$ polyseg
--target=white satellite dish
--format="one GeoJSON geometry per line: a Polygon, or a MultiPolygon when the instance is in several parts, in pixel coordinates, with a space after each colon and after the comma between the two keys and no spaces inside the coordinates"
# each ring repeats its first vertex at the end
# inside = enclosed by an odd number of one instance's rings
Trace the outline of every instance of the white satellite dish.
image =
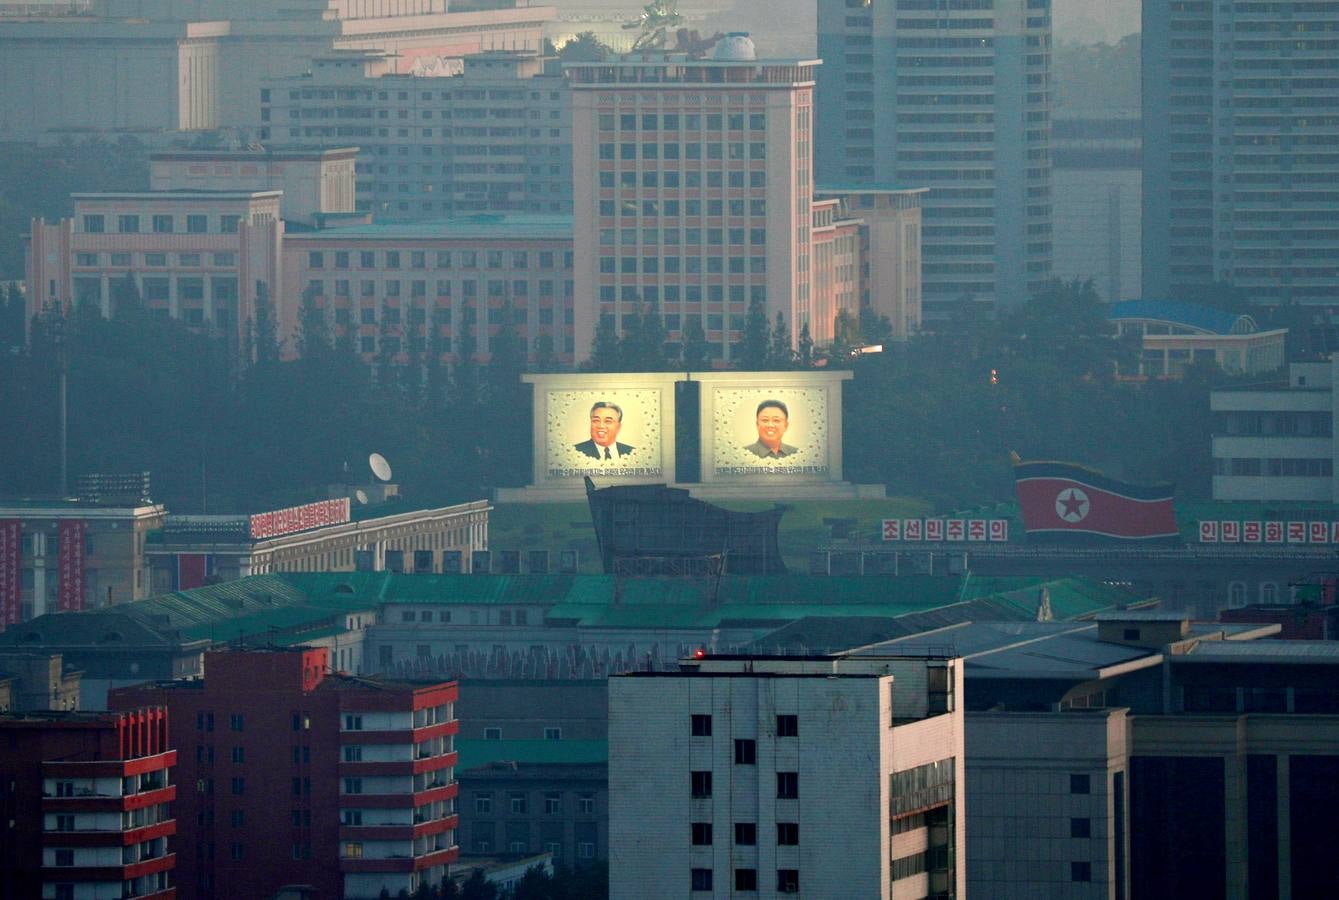
{"type": "Polygon", "coordinates": [[[380,480],[384,482],[389,482],[392,477],[392,471],[389,463],[383,455],[373,452],[369,457],[369,465],[374,475],[380,480]]]}
{"type": "Polygon", "coordinates": [[[368,504],[368,497],[365,491],[361,489],[357,489],[354,496],[358,503],[364,505],[368,504]]]}

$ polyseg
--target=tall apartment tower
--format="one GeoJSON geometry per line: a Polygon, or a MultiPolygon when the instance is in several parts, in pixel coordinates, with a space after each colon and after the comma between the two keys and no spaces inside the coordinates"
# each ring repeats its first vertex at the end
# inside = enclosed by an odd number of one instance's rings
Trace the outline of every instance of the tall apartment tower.
{"type": "Polygon", "coordinates": [[[634,672],[609,679],[609,789],[610,897],[614,900],[751,897],[951,898],[965,896],[964,743],[960,660],[947,657],[836,656],[832,657],[708,657],[681,661],[679,672],[634,672]]]}
{"type": "Polygon", "coordinates": [[[179,896],[184,898],[272,897],[283,885],[310,884],[314,896],[360,900],[439,886],[458,853],[455,841],[455,683],[410,683],[332,673],[328,648],[295,647],[279,650],[210,652],[204,658],[204,679],[151,683],[110,691],[108,706],[134,709],[148,697],[168,708],[173,722],[171,741],[180,751],[178,779],[190,787],[177,797],[174,811],[182,825],[177,842],[179,896]]]}
{"type": "Polygon", "coordinates": [[[815,60],[761,60],[748,36],[733,34],[720,41],[709,58],[693,60],[681,54],[649,53],[601,63],[573,63],[565,66],[572,92],[574,255],[576,359],[587,359],[597,324],[605,320],[622,334],[627,317],[641,314],[646,303],[657,303],[670,342],[679,341],[686,320],[700,317],[714,361],[731,358],[731,346],[741,338],[748,306],[754,299],[764,301],[770,320],[780,312],[796,336],[810,316],[812,201],[812,119],[815,60]]]}
{"type": "Polygon", "coordinates": [[[818,85],[817,167],[821,187],[898,185],[931,188],[923,203],[923,306],[926,322],[948,318],[961,299],[1003,307],[1021,304],[1052,275],[1052,233],[1050,139],[1051,0],[818,0],[818,50],[823,63],[818,85]]]}
{"type": "Polygon", "coordinates": [[[1150,1],[1143,4],[1142,67],[1143,112],[1143,295],[1152,298],[1174,297],[1221,282],[1232,283],[1254,301],[1266,304],[1332,304],[1339,295],[1339,194],[1335,173],[1339,166],[1339,4],[1310,2],[1235,3],[1150,1]]]}

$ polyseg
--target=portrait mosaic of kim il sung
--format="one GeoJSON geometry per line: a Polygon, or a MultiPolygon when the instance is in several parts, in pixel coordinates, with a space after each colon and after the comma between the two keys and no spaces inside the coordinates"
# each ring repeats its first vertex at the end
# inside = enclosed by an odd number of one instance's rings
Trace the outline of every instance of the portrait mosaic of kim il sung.
{"type": "Polygon", "coordinates": [[[636,447],[616,440],[623,424],[623,410],[619,405],[601,399],[591,406],[589,417],[590,438],[574,445],[573,449],[582,455],[601,461],[616,462],[631,455],[636,447]]]}

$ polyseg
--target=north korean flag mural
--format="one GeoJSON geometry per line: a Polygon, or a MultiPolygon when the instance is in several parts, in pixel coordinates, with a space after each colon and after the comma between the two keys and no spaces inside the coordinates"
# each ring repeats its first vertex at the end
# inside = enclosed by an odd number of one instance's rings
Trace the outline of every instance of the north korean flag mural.
{"type": "Polygon", "coordinates": [[[1138,485],[1116,480],[1076,464],[1044,461],[1020,461],[1015,463],[1016,490],[1027,537],[1034,541],[1074,543],[1100,543],[1120,541],[1175,542],[1180,538],[1173,507],[1173,485],[1138,485]]]}

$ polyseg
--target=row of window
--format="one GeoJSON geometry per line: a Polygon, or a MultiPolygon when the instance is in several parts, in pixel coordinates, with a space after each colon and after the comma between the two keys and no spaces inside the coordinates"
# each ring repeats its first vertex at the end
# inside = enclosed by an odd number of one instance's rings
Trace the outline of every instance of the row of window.
{"type": "MultiPolygon", "coordinates": [[[[204,214],[187,214],[180,216],[169,214],[154,214],[146,217],[136,214],[120,214],[116,217],[117,233],[141,233],[142,220],[147,220],[151,233],[173,233],[179,230],[189,233],[201,234],[208,233],[237,233],[242,216],[234,214],[219,215],[214,221],[215,227],[210,229],[211,216],[204,214]],[[178,219],[181,225],[178,229],[178,219]]],[[[83,233],[106,233],[109,216],[102,214],[86,214],[82,216],[83,233]]]]}
{"type": "MultiPolygon", "coordinates": [[[[775,720],[777,737],[798,737],[798,716],[791,714],[778,714],[775,720]]],[[[709,714],[692,714],[691,719],[691,736],[696,737],[710,737],[713,733],[713,717],[709,714]]],[[[736,741],[737,746],[740,741],[736,741]]]]}
{"type": "MultiPolygon", "coordinates": [[[[734,846],[754,846],[757,842],[757,823],[741,822],[734,824],[734,846]]],[[[797,846],[799,842],[799,823],[779,822],[776,826],[776,845],[781,846],[797,846]]],[[[693,822],[691,826],[691,843],[696,846],[709,846],[713,844],[713,825],[708,822],[693,822]]]]}
{"type": "MultiPolygon", "coordinates": [[[[691,797],[695,799],[705,799],[712,797],[713,783],[713,772],[709,770],[695,770],[690,773],[690,783],[691,797]]],[[[798,799],[798,772],[776,772],[776,799],[798,799]]],[[[736,764],[756,764],[756,748],[753,741],[735,741],[736,764]],[[748,746],[741,749],[741,744],[748,746]]]]}
{"type": "Polygon", "coordinates": [[[614,131],[616,121],[620,131],[679,131],[682,124],[683,131],[701,131],[704,125],[707,131],[720,131],[723,126],[730,131],[743,131],[747,125],[748,130],[760,131],[766,128],[766,114],[763,110],[746,113],[687,113],[641,114],[625,113],[617,115],[605,113],[599,115],[597,122],[600,131],[614,131]]]}
{"type": "MultiPolygon", "coordinates": [[[[494,298],[524,299],[531,295],[531,283],[523,280],[490,280],[485,283],[487,297],[494,298]]],[[[437,279],[434,285],[435,292],[432,296],[449,299],[453,296],[463,296],[467,302],[478,295],[479,283],[470,279],[454,283],[446,279],[437,279]]],[[[395,298],[404,296],[402,281],[392,279],[379,283],[373,280],[359,281],[359,296],[366,298],[376,297],[395,298]]],[[[319,280],[308,280],[306,290],[312,297],[352,297],[352,281],[340,278],[329,285],[319,280]]],[[[548,278],[535,281],[535,293],[542,298],[555,296],[556,282],[548,278]]],[[[428,296],[428,280],[408,281],[408,295],[416,299],[428,296]]],[[[574,285],[570,279],[563,282],[564,297],[573,297],[574,285]]],[[[418,322],[422,322],[423,309],[410,309],[409,314],[411,322],[417,314],[418,322]]],[[[399,307],[387,307],[388,312],[398,321],[399,307]]]]}
{"type": "MultiPolygon", "coordinates": [[[[213,711],[198,711],[197,716],[197,730],[211,732],[215,731],[215,715],[213,711]]],[[[229,718],[229,730],[236,732],[241,732],[245,730],[245,715],[241,713],[230,713],[229,718]]]]}
{"type": "MultiPolygon", "coordinates": [[[[704,258],[699,256],[682,257],[675,255],[637,257],[629,255],[618,258],[603,255],[599,260],[599,270],[601,274],[660,274],[662,268],[665,274],[701,274],[704,270],[704,258]]],[[[731,257],[728,261],[719,256],[707,256],[705,260],[705,271],[709,274],[724,274],[727,270],[733,274],[744,274],[746,270],[746,259],[742,257],[731,257]]],[[[766,256],[753,256],[747,258],[747,271],[753,274],[766,274],[766,256]]]]}
{"type": "MultiPolygon", "coordinates": [[[[700,303],[703,299],[703,289],[701,285],[688,284],[681,289],[679,285],[666,285],[662,287],[655,285],[624,285],[621,289],[607,285],[601,286],[598,291],[600,303],[612,303],[619,299],[625,303],[654,303],[677,304],[682,300],[687,303],[700,303]]],[[[728,293],[729,303],[742,305],[746,299],[746,285],[706,285],[706,301],[713,304],[723,303],[728,293]]],[[[747,286],[747,299],[749,303],[756,301],[766,304],[766,287],[760,284],[747,286]]]]}
{"type": "Polygon", "coordinates": [[[746,185],[750,188],[761,189],[767,186],[766,171],[759,169],[747,171],[735,170],[726,172],[711,170],[704,172],[696,170],[681,171],[652,169],[639,172],[632,170],[622,170],[616,173],[610,170],[598,172],[599,187],[606,189],[619,188],[660,188],[675,189],[679,188],[696,189],[701,188],[705,182],[706,187],[743,189],[746,185]]]}
{"type": "MultiPolygon", "coordinates": [[[[177,266],[184,267],[200,267],[206,258],[216,267],[231,267],[236,265],[236,254],[232,252],[217,252],[210,254],[195,252],[180,253],[173,256],[163,252],[151,252],[138,255],[141,263],[145,267],[167,267],[174,258],[177,266]]],[[[76,252],[75,257],[75,265],[83,267],[96,267],[103,264],[104,260],[108,266],[115,268],[129,268],[135,264],[135,254],[127,252],[112,252],[108,254],[102,254],[95,252],[76,252]]]]}
{"type": "Polygon", "coordinates": [[[644,161],[663,160],[735,160],[766,160],[766,142],[730,142],[710,141],[704,144],[694,143],[600,143],[597,151],[598,159],[608,161],[618,159],[628,161],[640,159],[644,161]]]}
{"type": "MultiPolygon", "coordinates": [[[[523,792],[509,792],[506,796],[510,815],[529,815],[529,796],[523,792]]],[[[494,796],[492,791],[477,791],[473,793],[475,815],[492,815],[494,811],[494,796]]],[[[543,812],[547,815],[558,815],[564,812],[563,794],[559,792],[544,792],[543,797],[543,812]]],[[[591,792],[577,793],[576,804],[576,812],[581,815],[594,815],[596,810],[596,801],[595,794],[591,792]]]]}
{"type": "Polygon", "coordinates": [[[1221,476],[1273,477],[1333,477],[1333,459],[1326,457],[1319,458],[1214,458],[1214,474],[1221,476]]]}
{"type": "MultiPolygon", "coordinates": [[[[554,269],[556,260],[561,259],[564,270],[573,267],[573,251],[564,251],[560,257],[558,251],[490,250],[481,252],[474,250],[438,250],[432,255],[437,269],[528,269],[533,255],[538,269],[554,269]]],[[[355,252],[359,269],[399,269],[406,266],[411,269],[428,269],[428,251],[418,250],[408,251],[392,250],[380,251],[381,266],[377,265],[378,251],[338,251],[308,251],[308,268],[315,269],[326,268],[327,257],[334,269],[350,269],[355,252]]]]}
{"type": "MultiPolygon", "coordinates": [[[[786,894],[799,894],[799,869],[778,869],[776,873],[776,892],[786,894]]],[[[738,892],[754,892],[758,890],[758,871],[753,868],[734,868],[734,890],[738,892]]],[[[692,868],[690,878],[690,889],[695,892],[714,891],[713,870],[708,868],[692,868]]]]}

